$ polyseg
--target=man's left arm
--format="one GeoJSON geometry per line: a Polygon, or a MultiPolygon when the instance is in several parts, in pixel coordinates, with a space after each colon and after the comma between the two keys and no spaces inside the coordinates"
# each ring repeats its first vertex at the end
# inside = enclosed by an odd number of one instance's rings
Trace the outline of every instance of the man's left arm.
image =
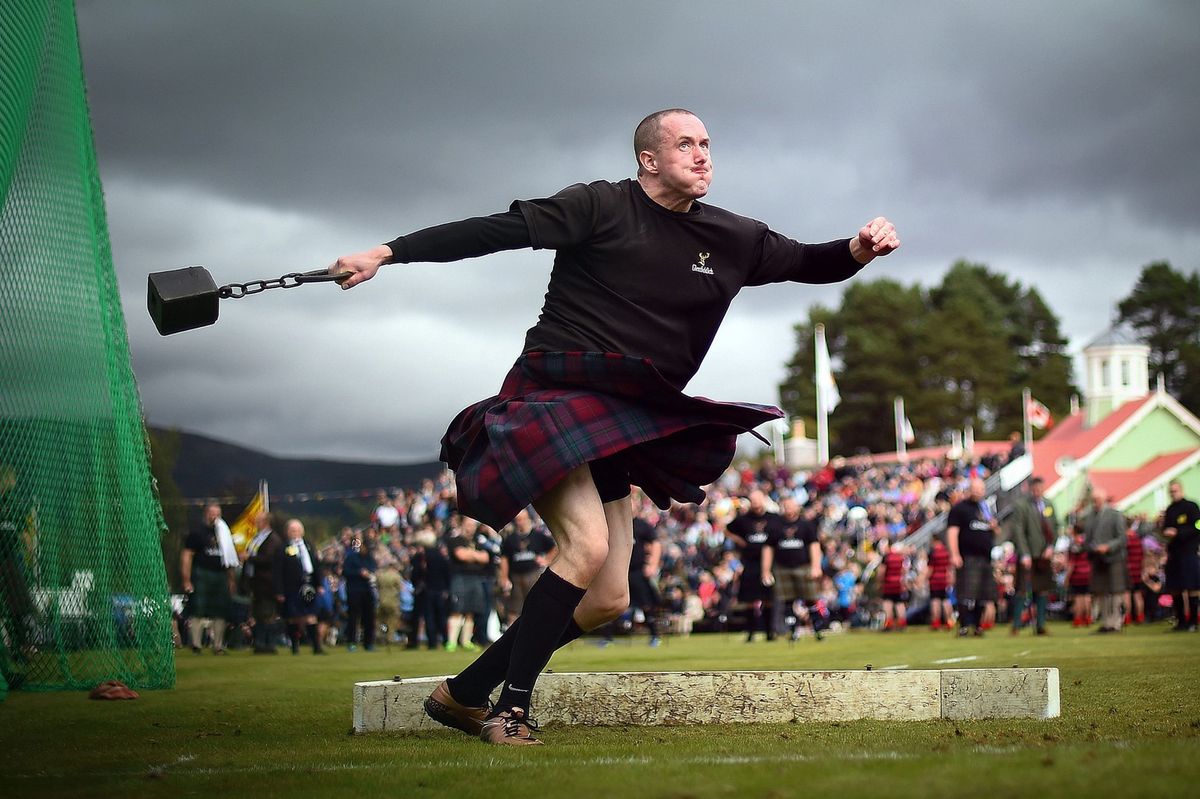
{"type": "Polygon", "coordinates": [[[760,224],[756,261],[746,281],[746,285],[755,286],[787,281],[814,284],[829,284],[843,281],[853,276],[876,257],[888,255],[901,245],[893,224],[883,217],[878,217],[865,224],[854,237],[816,244],[801,243],[781,235],[760,224]]]}

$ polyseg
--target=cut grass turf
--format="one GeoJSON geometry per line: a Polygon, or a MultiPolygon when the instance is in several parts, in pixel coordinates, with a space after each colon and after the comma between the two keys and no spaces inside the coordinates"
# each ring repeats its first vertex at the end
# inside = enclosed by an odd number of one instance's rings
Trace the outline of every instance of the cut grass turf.
{"type": "Polygon", "coordinates": [[[591,797],[963,796],[986,797],[1192,795],[1200,775],[1200,634],[1168,634],[1162,624],[1102,637],[1054,624],[1048,637],[1012,637],[998,629],[982,639],[958,639],[947,632],[849,633],[815,641],[745,644],[737,634],[673,639],[652,650],[643,637],[602,649],[585,639],[557,654],[549,667],[559,671],[642,671],[913,668],[1056,666],[1061,670],[1062,717],[1046,721],[847,722],[770,725],[714,725],[699,727],[545,728],[545,747],[513,749],[487,746],[452,730],[350,736],[353,682],[454,672],[470,661],[470,654],[402,650],[267,657],[238,652],[224,658],[180,652],[177,689],[144,692],[138,701],[91,702],[81,693],[12,693],[0,706],[0,771],[4,796],[322,796],[591,797]]]}

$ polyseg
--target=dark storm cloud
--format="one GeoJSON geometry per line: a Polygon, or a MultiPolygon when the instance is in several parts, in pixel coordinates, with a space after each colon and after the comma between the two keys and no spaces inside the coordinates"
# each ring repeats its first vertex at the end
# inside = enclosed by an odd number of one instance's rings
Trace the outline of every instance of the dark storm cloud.
{"type": "MultiPolygon", "coordinates": [[[[324,285],[223,305],[221,323],[207,331],[160,340],[143,311],[146,272],[192,263],[207,264],[220,283],[321,266],[334,257],[424,225],[503,209],[515,197],[540,196],[578,180],[625,177],[633,170],[629,130],[647,110],[676,104],[696,109],[713,133],[717,176],[710,199],[801,239],[844,237],[877,212],[897,220],[905,250],[863,274],[934,283],[955,257],[982,261],[1039,288],[1076,340],[1095,334],[1145,262],[1165,257],[1188,269],[1200,262],[1200,227],[1194,219],[1200,163],[1192,154],[1200,117],[1200,13],[1193,4],[1054,3],[724,3],[473,3],[79,2],[79,22],[91,108],[134,358],[148,417],[284,452],[430,458],[445,420],[466,402],[491,393],[537,313],[551,259],[547,253],[510,253],[460,265],[395,267],[368,287],[344,294],[324,285]],[[355,409],[334,423],[315,410],[332,402],[355,409]]],[[[792,345],[790,327],[814,300],[835,305],[842,287],[773,286],[744,293],[692,388],[703,393],[770,403],[792,345]]]]}

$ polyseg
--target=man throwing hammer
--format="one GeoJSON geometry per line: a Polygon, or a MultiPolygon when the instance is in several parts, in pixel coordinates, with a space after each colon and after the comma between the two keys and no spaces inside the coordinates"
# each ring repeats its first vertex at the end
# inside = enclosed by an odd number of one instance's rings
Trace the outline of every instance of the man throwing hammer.
{"type": "Polygon", "coordinates": [[[704,500],[702,487],[718,479],[733,457],[736,435],[783,414],[775,407],[692,398],[681,391],[698,369],[733,298],[741,288],[780,282],[831,283],[848,279],[874,258],[900,246],[893,225],[881,216],[869,221],[850,239],[803,245],[757,222],[702,202],[714,177],[709,135],[700,119],[684,109],[669,109],[646,116],[634,133],[637,178],[573,185],[548,198],[514,202],[507,212],[428,228],[366,251],[338,258],[329,271],[353,273],[341,286],[348,290],[373,277],[383,264],[452,261],[516,248],[553,249],[556,255],[542,312],[498,394],[466,408],[454,419],[442,441],[442,458],[454,469],[460,511],[499,530],[531,502],[557,542],[559,556],[528,592],[521,617],[469,667],[436,689],[424,706],[433,719],[496,744],[539,744],[529,710],[533,685],[556,648],[621,614],[628,605],[628,565],[633,544],[630,484],[638,485],[659,507],[704,500]],[[494,707],[488,700],[496,686],[503,686],[494,707]]]}

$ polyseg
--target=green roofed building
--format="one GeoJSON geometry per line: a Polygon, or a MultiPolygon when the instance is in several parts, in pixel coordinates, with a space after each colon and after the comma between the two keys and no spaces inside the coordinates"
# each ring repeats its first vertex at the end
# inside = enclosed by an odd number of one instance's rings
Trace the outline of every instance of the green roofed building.
{"type": "Polygon", "coordinates": [[[1089,484],[1106,490],[1117,508],[1130,516],[1143,513],[1153,518],[1168,505],[1167,486],[1173,479],[1182,481],[1186,496],[1200,496],[1200,420],[1164,390],[1161,380],[1153,391],[1149,387],[1148,362],[1149,350],[1128,328],[1117,326],[1103,333],[1084,348],[1086,396],[1085,408],[1073,412],[1033,445],[1033,475],[1044,478],[1048,495],[1060,519],[1073,509],[1089,484]]]}

